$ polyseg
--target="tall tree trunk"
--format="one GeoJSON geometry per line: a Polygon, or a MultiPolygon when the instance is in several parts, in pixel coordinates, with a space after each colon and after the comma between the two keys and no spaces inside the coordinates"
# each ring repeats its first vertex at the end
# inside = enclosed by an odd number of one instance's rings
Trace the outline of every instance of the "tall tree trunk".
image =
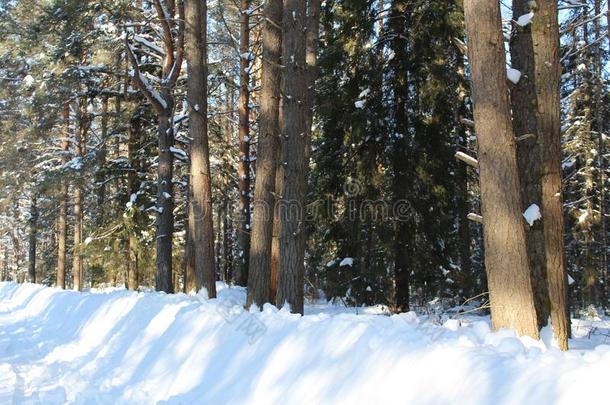
{"type": "Polygon", "coordinates": [[[31,283],[36,283],[36,252],[37,236],[38,216],[37,197],[34,193],[31,200],[30,210],[29,227],[30,225],[29,242],[28,262],[29,266],[28,271],[29,275],[29,279],[31,283]]]}
{"type": "MultiPolygon", "coordinates": [[[[122,105],[122,101],[120,96],[114,97],[114,124],[115,128],[120,128],[123,124],[122,105]]],[[[113,152],[115,161],[121,159],[121,136],[115,136],[115,141],[113,147],[113,152]]],[[[122,189],[121,179],[120,176],[115,176],[113,183],[115,195],[119,196],[123,190],[122,189]]],[[[115,198],[113,206],[114,210],[120,210],[124,208],[121,205],[123,201],[119,198],[115,198]]],[[[129,86],[125,85],[122,87],[126,88],[129,86]]]]}
{"type": "MultiPolygon", "coordinates": [[[[521,186],[522,209],[524,211],[533,204],[540,205],[542,198],[541,176],[542,174],[540,145],[537,138],[535,71],[531,25],[529,24],[523,27],[517,26],[510,46],[512,67],[521,72],[521,77],[518,83],[511,86],[511,99],[513,115],[513,126],[514,134],[517,138],[527,135],[532,135],[517,142],[517,153],[521,186]]],[[[532,275],[532,283],[539,327],[546,326],[550,313],[550,307],[545,262],[543,221],[536,221],[526,232],[528,247],[528,254],[532,275]]],[[[513,0],[513,18],[516,22],[519,17],[530,12],[530,0],[513,0]]]]}
{"type": "Polygon", "coordinates": [[[306,35],[306,53],[307,75],[307,94],[306,117],[306,121],[307,139],[305,153],[307,168],[308,171],[309,167],[309,159],[312,131],[312,127],[314,114],[315,98],[316,94],[315,83],[318,75],[317,60],[319,41],[320,10],[321,4],[321,0],[308,0],[307,30],[306,35]]]}
{"type": "MultiPolygon", "coordinates": [[[[471,237],[470,222],[467,216],[470,212],[471,208],[471,204],[469,190],[468,167],[464,164],[458,164],[456,168],[456,178],[457,186],[456,207],[458,218],[458,230],[460,270],[467,278],[465,285],[465,295],[468,296],[474,292],[475,278],[472,272],[471,247],[471,237]]],[[[458,77],[459,105],[457,109],[457,121],[459,124],[456,143],[459,149],[468,149],[469,143],[468,139],[469,135],[466,126],[462,121],[468,118],[469,112],[466,102],[467,93],[466,83],[464,57],[459,49],[456,49],[456,55],[458,62],[458,77]]]]}
{"type": "MultiPolygon", "coordinates": [[[[595,183],[595,157],[591,149],[584,148],[582,157],[584,162],[583,174],[585,209],[588,217],[581,225],[583,229],[583,239],[584,245],[581,254],[584,258],[583,271],[584,288],[582,290],[582,306],[599,305],[598,275],[596,270],[598,266],[598,257],[595,250],[596,239],[595,228],[595,207],[594,200],[596,196],[595,183]]],[[[582,96],[579,101],[582,109],[581,130],[581,137],[579,141],[594,144],[593,128],[594,118],[593,101],[594,80],[591,69],[587,68],[583,70],[582,96]]],[[[588,3],[585,2],[575,23],[582,27],[582,38],[576,44],[581,50],[585,65],[589,66],[593,65],[592,50],[596,39],[590,40],[589,25],[590,21],[588,3]]]]}
{"type": "Polygon", "coordinates": [[[191,243],[194,260],[195,285],[187,285],[187,291],[197,291],[202,288],[206,288],[209,298],[216,298],[216,281],[214,247],[214,237],[208,137],[207,106],[207,26],[206,22],[207,10],[205,3],[198,0],[187,0],[185,8],[186,23],[185,54],[187,62],[188,79],[187,86],[187,97],[189,105],[189,134],[192,139],[191,152],[189,188],[190,192],[189,201],[188,242],[191,243]]]}
{"type": "MultiPolygon", "coordinates": [[[[140,188],[139,175],[142,164],[137,154],[138,149],[142,138],[141,105],[141,100],[138,98],[136,110],[131,117],[128,138],[128,158],[131,169],[128,175],[129,199],[135,201],[137,200],[137,194],[140,188]]],[[[136,209],[131,220],[131,228],[127,240],[128,259],[127,272],[127,288],[133,291],[138,290],[140,282],[139,242],[135,232],[141,218],[140,211],[136,209]]],[[[142,0],[136,0],[135,5],[137,10],[142,10],[142,0]]],[[[134,29],[137,34],[141,33],[141,28],[138,24],[134,29]]],[[[127,95],[128,81],[125,80],[125,91],[127,95]]],[[[120,113],[120,104],[117,104],[118,109],[117,113],[120,113]]]]}
{"type": "Polygon", "coordinates": [[[185,22],[185,11],[183,2],[165,1],[165,7],[161,0],[153,0],[153,5],[162,28],[162,37],[165,54],[162,63],[162,68],[160,80],[161,86],[158,91],[152,88],[140,71],[138,61],[126,37],[127,52],[130,63],[133,69],[133,82],[152,105],[157,115],[158,127],[158,143],[159,155],[157,173],[157,208],[156,263],[156,291],[173,292],[173,271],[172,266],[174,221],[173,168],[173,161],[174,131],[173,125],[174,109],[174,97],[173,92],[180,73],[184,54],[185,22]]]}
{"type": "Polygon", "coordinates": [[[221,281],[227,284],[230,282],[223,270],[222,261],[223,235],[223,215],[222,202],[216,212],[215,241],[215,255],[216,273],[221,281]]]}
{"type": "MultiPolygon", "coordinates": [[[[229,197],[226,193],[222,193],[221,204],[219,213],[221,214],[222,222],[222,272],[227,283],[234,279],[233,262],[232,209],[232,205],[229,197]]],[[[223,139],[226,146],[231,145],[233,137],[233,119],[235,107],[235,95],[231,88],[227,86],[225,98],[226,109],[226,113],[223,120],[223,130],[224,134],[223,139]]],[[[229,184],[230,180],[224,177],[223,184],[229,184]]]]}
{"type": "Polygon", "coordinates": [[[2,274],[0,278],[1,281],[8,281],[9,279],[9,254],[8,245],[7,243],[4,247],[4,251],[2,267],[2,274]]]}
{"type": "MultiPolygon", "coordinates": [[[[396,136],[393,147],[392,156],[393,183],[392,188],[394,203],[394,211],[407,202],[409,195],[410,182],[409,177],[409,160],[407,154],[407,141],[409,129],[407,107],[409,99],[409,86],[405,64],[408,57],[406,53],[407,46],[405,42],[406,34],[405,14],[407,13],[407,2],[403,0],[394,0],[391,5],[390,20],[390,33],[393,39],[389,45],[396,56],[391,62],[394,72],[393,82],[395,103],[394,117],[396,128],[396,136]]],[[[394,228],[394,262],[395,296],[396,311],[405,312],[409,310],[410,290],[410,274],[412,270],[412,264],[410,258],[410,239],[411,231],[409,222],[404,219],[395,219],[394,228]]]]}
{"type": "MultiPolygon", "coordinates": [[[[186,189],[188,190],[187,199],[187,204],[186,211],[187,221],[185,237],[184,269],[184,293],[197,292],[197,282],[195,274],[195,258],[194,245],[191,239],[193,232],[189,229],[192,223],[190,220],[192,207],[190,201],[192,193],[191,179],[190,174],[191,170],[189,161],[189,176],[187,179],[187,184],[186,189]]],[[[192,142],[190,146],[192,149],[192,142]]]]}
{"type": "Polygon", "coordinates": [[[538,103],[537,113],[538,131],[542,154],[542,218],[544,229],[545,247],[551,309],[551,316],[555,338],[562,350],[567,350],[570,325],[567,314],[567,275],[565,266],[564,243],[564,232],[561,173],[562,150],[561,152],[560,87],[561,68],[559,61],[559,35],[557,2],[553,0],[538,0],[532,24],[532,33],[536,71],[536,88],[538,103]]]}
{"type": "MultiPolygon", "coordinates": [[[[283,203],[282,197],[283,183],[283,168],[281,167],[283,160],[282,156],[283,156],[281,144],[276,153],[276,160],[277,164],[276,168],[275,195],[276,199],[272,209],[273,213],[272,238],[271,243],[271,286],[270,284],[271,303],[276,304],[280,266],[280,258],[281,254],[280,249],[280,236],[281,230],[280,207],[283,203]]],[[[282,107],[280,104],[280,118],[282,114],[282,107]]],[[[282,135],[280,132],[280,142],[282,139],[282,135]]]]}
{"type": "MultiPolygon", "coordinates": [[[[73,289],[77,291],[82,291],[82,256],[81,252],[82,246],[83,216],[83,191],[81,186],[77,184],[74,190],[74,222],[73,257],[72,267],[73,275],[73,289]]],[[[78,156],[78,149],[75,154],[78,156]]]]}
{"type": "MultiPolygon", "coordinates": [[[[307,85],[306,92],[307,102],[305,108],[305,122],[306,134],[304,156],[304,187],[307,188],[307,183],[309,175],[311,148],[313,129],[313,123],[316,92],[315,85],[318,73],[317,66],[317,58],[319,42],[320,20],[320,14],[321,0],[308,0],[307,5],[306,57],[307,73],[307,85]]],[[[303,222],[302,232],[299,235],[299,251],[305,253],[308,235],[308,229],[303,222]]],[[[307,192],[305,191],[303,197],[303,206],[307,207],[307,192]]]]}
{"type": "Polygon", "coordinates": [[[174,208],[173,195],[173,154],[171,150],[174,144],[174,138],[173,127],[170,123],[172,115],[161,114],[158,118],[158,139],[159,155],[157,187],[158,187],[157,200],[157,212],[156,275],[155,279],[157,291],[163,291],[171,294],[174,290],[172,273],[173,257],[172,259],[173,245],[174,219],[173,212],[174,208]]]}
{"type": "Polygon", "coordinates": [[[304,253],[299,240],[305,229],[304,222],[305,218],[306,172],[305,150],[307,143],[307,135],[305,109],[307,97],[306,40],[306,0],[284,0],[282,51],[283,83],[282,114],[280,118],[280,124],[282,140],[282,157],[280,174],[283,178],[282,198],[280,210],[280,250],[278,284],[276,303],[281,306],[288,302],[293,313],[303,313],[304,253]]]}
{"type": "Polygon", "coordinates": [[[238,180],[240,197],[239,202],[238,229],[237,240],[239,255],[236,270],[236,283],[241,286],[246,286],[248,282],[248,275],[250,244],[250,151],[249,128],[249,116],[250,112],[249,103],[250,96],[249,87],[251,63],[249,44],[250,29],[249,24],[250,0],[241,0],[240,13],[240,78],[239,101],[239,149],[238,180]]]}
{"type": "Polygon", "coordinates": [[[227,281],[232,279],[234,271],[233,270],[233,259],[232,230],[232,226],[231,217],[229,213],[229,203],[226,197],[223,203],[222,209],[223,217],[223,242],[222,240],[223,248],[223,272],[227,281]]]}
{"type": "MultiPolygon", "coordinates": [[[[130,170],[127,177],[129,200],[135,204],[140,186],[138,179],[138,173],[141,167],[137,155],[137,151],[142,134],[140,112],[139,108],[131,118],[128,133],[128,159],[130,163],[130,170]]],[[[134,208],[133,215],[130,219],[127,241],[127,287],[131,290],[137,290],[139,285],[139,273],[138,240],[135,233],[139,220],[139,210],[134,208]]]]}
{"type": "MultiPolygon", "coordinates": [[[[76,181],[74,193],[74,218],[75,216],[73,247],[73,289],[81,292],[83,285],[83,258],[82,254],[83,230],[83,221],[84,217],[83,210],[84,201],[83,178],[79,168],[79,172],[76,177],[76,181]]],[[[79,101],[79,110],[78,115],[79,123],[79,127],[75,132],[75,156],[81,160],[81,165],[85,152],[85,140],[88,123],[87,101],[86,97],[82,97],[79,101]]]]}
{"type": "Polygon", "coordinates": [[[254,212],[252,226],[247,306],[256,303],[260,308],[264,303],[274,300],[271,287],[272,248],[275,198],[274,199],[279,143],[279,112],[280,100],[282,36],[281,25],[283,5],[282,0],[269,0],[265,7],[265,20],[263,34],[262,86],[257,153],[257,167],[254,194],[254,212]]]}
{"type": "MultiPolygon", "coordinates": [[[[608,301],[608,289],[607,285],[608,261],[608,248],[606,196],[606,168],[605,157],[606,151],[604,137],[605,130],[603,116],[603,106],[602,101],[604,89],[603,76],[601,24],[600,18],[594,19],[595,37],[595,72],[596,76],[595,81],[595,125],[598,137],[598,160],[600,192],[599,203],[601,230],[601,253],[602,269],[601,273],[602,289],[602,299],[605,306],[608,301]]],[[[601,16],[601,0],[595,0],[595,16],[601,16]]]]}
{"type": "MultiPolygon", "coordinates": [[[[24,281],[22,277],[20,277],[21,263],[22,252],[21,241],[20,236],[16,227],[13,227],[10,232],[12,240],[13,247],[13,251],[14,269],[12,278],[14,282],[18,282],[20,283],[24,281]]],[[[16,197],[14,197],[12,201],[12,205],[13,210],[12,217],[15,218],[19,218],[20,214],[19,205],[16,197]]]]}
{"type": "Polygon", "coordinates": [[[97,200],[97,210],[96,223],[98,227],[102,226],[104,221],[105,203],[106,197],[105,174],[105,170],[104,166],[106,162],[108,130],[108,95],[102,95],[101,130],[101,143],[98,151],[97,152],[97,166],[98,166],[96,174],[97,200]]]}
{"type": "Polygon", "coordinates": [[[519,334],[539,338],[539,333],[533,295],[524,221],[521,208],[520,187],[515,139],[513,135],[506,75],[504,44],[499,1],[477,0],[465,0],[464,6],[474,103],[474,115],[478,141],[482,212],[484,224],[485,259],[488,281],[493,325],[494,329],[505,328],[515,328],[519,334]]]}
{"type": "MultiPolygon", "coordinates": [[[[58,241],[58,253],[57,276],[56,286],[65,290],[66,286],[65,278],[66,276],[66,270],[67,250],[66,246],[67,238],[67,210],[68,188],[67,180],[63,179],[61,183],[60,188],[57,237],[58,241]]],[[[64,131],[62,145],[62,154],[61,161],[64,166],[69,160],[70,119],[70,112],[69,103],[65,102],[63,108],[64,131]]]]}

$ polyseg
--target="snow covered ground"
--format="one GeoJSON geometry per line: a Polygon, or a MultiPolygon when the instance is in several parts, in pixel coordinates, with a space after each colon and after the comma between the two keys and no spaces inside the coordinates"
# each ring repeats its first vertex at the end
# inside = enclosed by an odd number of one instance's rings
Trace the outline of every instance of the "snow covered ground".
{"type": "Polygon", "coordinates": [[[518,338],[510,331],[490,333],[487,319],[474,317],[437,324],[411,313],[388,316],[378,307],[346,311],[334,306],[310,306],[304,318],[267,305],[261,313],[243,311],[244,291],[219,285],[219,299],[211,300],[198,296],[135,293],[119,290],[79,293],[25,284],[0,283],[0,404],[152,404],[300,404],[375,404],[413,403],[418,404],[549,404],[608,403],[610,389],[606,386],[610,372],[610,323],[578,321],[575,325],[571,352],[561,353],[550,344],[548,330],[541,342],[518,338]]]}

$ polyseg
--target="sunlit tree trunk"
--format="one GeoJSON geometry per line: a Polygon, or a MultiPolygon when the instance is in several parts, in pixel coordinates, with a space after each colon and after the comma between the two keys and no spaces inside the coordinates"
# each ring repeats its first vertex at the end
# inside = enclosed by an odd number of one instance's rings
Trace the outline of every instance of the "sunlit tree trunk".
{"type": "Polygon", "coordinates": [[[173,280],[173,252],[174,212],[173,162],[174,132],[173,122],[174,114],[174,89],[181,70],[184,53],[184,32],[185,20],[183,2],[154,0],[152,3],[161,26],[164,54],[160,79],[161,86],[158,90],[152,88],[140,71],[139,64],[133,49],[127,40],[127,53],[133,72],[132,80],[134,84],[153,106],[157,117],[158,133],[157,196],[156,273],[155,279],[156,290],[170,293],[174,291],[173,280]]]}
{"type": "Polygon", "coordinates": [[[194,291],[205,288],[210,298],[216,298],[215,275],[214,237],[209,154],[207,111],[207,27],[206,23],[207,11],[205,3],[198,0],[187,0],[185,8],[186,25],[185,52],[188,73],[187,92],[187,98],[189,105],[189,134],[192,139],[191,150],[189,192],[188,242],[192,246],[189,254],[193,255],[193,269],[195,277],[187,277],[187,292],[194,291]]]}
{"type": "Polygon", "coordinates": [[[567,350],[570,325],[567,314],[567,275],[565,265],[564,242],[564,228],[561,168],[562,155],[561,144],[560,87],[561,68],[559,58],[559,35],[557,2],[553,0],[538,0],[532,25],[536,80],[538,134],[542,152],[542,218],[544,229],[546,260],[551,308],[551,316],[555,338],[562,350],[567,350]]]}
{"type": "MultiPolygon", "coordinates": [[[[137,155],[137,151],[142,133],[140,113],[138,109],[131,118],[128,133],[128,158],[131,169],[128,173],[127,179],[128,185],[128,193],[130,201],[135,200],[140,187],[138,179],[138,173],[141,169],[137,155]]],[[[138,224],[139,218],[139,211],[135,208],[133,216],[130,218],[127,241],[127,287],[131,290],[137,290],[139,285],[139,245],[135,228],[138,224]]]]}
{"type": "Polygon", "coordinates": [[[531,275],[527,251],[525,222],[522,216],[516,147],[512,126],[506,74],[506,68],[499,2],[486,0],[465,0],[464,6],[473,91],[475,124],[477,135],[481,190],[482,213],[484,225],[485,261],[488,279],[493,328],[515,328],[520,335],[527,335],[537,339],[539,332],[532,290],[531,275]]]}
{"type": "MultiPolygon", "coordinates": [[[[393,146],[391,162],[393,172],[392,191],[394,203],[393,207],[398,207],[408,200],[409,195],[410,181],[408,176],[409,170],[409,160],[407,154],[407,138],[409,130],[407,107],[409,100],[409,86],[407,72],[404,65],[407,59],[406,29],[405,14],[407,10],[407,2],[403,0],[394,0],[391,5],[391,10],[389,18],[389,34],[392,38],[390,46],[396,56],[391,62],[394,72],[392,87],[394,91],[394,109],[396,132],[396,137],[393,141],[393,146]]],[[[410,274],[412,270],[412,264],[410,258],[410,244],[411,236],[410,223],[405,219],[398,219],[394,225],[394,265],[395,297],[396,311],[405,312],[409,310],[410,290],[410,274]]]]}
{"type": "Polygon", "coordinates": [[[282,160],[279,165],[280,169],[279,175],[283,177],[283,185],[281,195],[280,219],[279,260],[278,286],[275,304],[282,306],[286,303],[290,304],[291,312],[303,314],[304,253],[303,245],[299,243],[301,233],[305,232],[305,219],[306,169],[305,150],[307,143],[307,134],[305,109],[307,97],[306,40],[306,0],[284,0],[282,49],[283,83],[282,113],[280,117],[280,125],[282,141],[282,160]]]}
{"type": "Polygon", "coordinates": [[[248,305],[255,303],[260,307],[267,302],[274,301],[275,295],[275,289],[272,293],[272,255],[275,191],[279,138],[279,122],[281,63],[281,25],[283,5],[281,0],[268,0],[264,11],[266,20],[263,31],[262,89],[257,150],[257,165],[254,201],[254,214],[252,224],[249,277],[248,278],[248,305]]]}
{"type": "MultiPolygon", "coordinates": [[[[542,193],[541,177],[542,172],[540,143],[537,136],[535,70],[531,25],[527,23],[525,27],[517,26],[511,42],[510,49],[512,67],[522,73],[518,83],[511,85],[511,100],[513,116],[513,130],[516,137],[521,139],[517,144],[517,153],[521,186],[522,208],[524,212],[531,204],[541,205],[542,193]]],[[[550,313],[550,309],[545,261],[543,221],[537,221],[527,229],[528,255],[532,272],[532,281],[539,327],[546,326],[550,313]]],[[[520,17],[530,12],[530,0],[513,0],[513,18],[516,22],[520,17]]]]}
{"type": "Polygon", "coordinates": [[[87,101],[86,97],[82,97],[79,101],[78,112],[78,121],[79,127],[75,132],[74,145],[75,143],[75,157],[80,158],[78,173],[76,177],[76,182],[74,190],[74,220],[73,259],[72,267],[73,275],[73,289],[81,292],[83,285],[83,257],[82,253],[83,245],[84,197],[82,165],[85,153],[86,135],[89,125],[89,119],[87,109],[87,101]]]}
{"type": "MultiPolygon", "coordinates": [[[[57,275],[56,286],[65,290],[66,284],[66,271],[67,249],[66,245],[67,239],[67,210],[68,188],[68,184],[66,180],[62,180],[60,187],[59,203],[58,222],[57,236],[58,244],[58,254],[57,275]]],[[[63,107],[63,117],[64,129],[62,145],[62,155],[61,160],[64,165],[69,161],[69,154],[70,122],[70,112],[69,103],[65,103],[63,107]]]]}
{"type": "Polygon", "coordinates": [[[252,60],[250,50],[250,0],[241,0],[240,13],[240,66],[239,111],[239,151],[238,174],[239,206],[237,242],[238,256],[236,266],[236,284],[246,286],[248,282],[248,275],[250,244],[250,136],[249,120],[250,110],[249,104],[250,100],[249,82],[252,60]]]}

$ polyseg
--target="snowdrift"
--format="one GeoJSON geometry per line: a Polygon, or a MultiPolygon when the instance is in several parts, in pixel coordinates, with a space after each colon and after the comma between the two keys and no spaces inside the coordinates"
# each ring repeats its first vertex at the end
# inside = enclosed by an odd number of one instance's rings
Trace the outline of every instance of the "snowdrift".
{"type": "Polygon", "coordinates": [[[378,307],[347,311],[333,306],[308,306],[304,317],[267,305],[262,312],[243,310],[245,291],[219,285],[219,299],[209,300],[202,295],[167,295],[159,293],[136,293],[120,290],[79,293],[27,284],[0,283],[0,404],[152,404],[300,404],[369,404],[373,403],[394,404],[571,404],[592,401],[607,402],[609,394],[606,386],[610,365],[610,345],[602,344],[608,331],[606,323],[577,323],[571,352],[563,353],[552,347],[547,330],[543,342],[517,337],[510,331],[490,332],[487,319],[474,317],[437,324],[411,313],[390,316],[382,315],[378,307]]]}

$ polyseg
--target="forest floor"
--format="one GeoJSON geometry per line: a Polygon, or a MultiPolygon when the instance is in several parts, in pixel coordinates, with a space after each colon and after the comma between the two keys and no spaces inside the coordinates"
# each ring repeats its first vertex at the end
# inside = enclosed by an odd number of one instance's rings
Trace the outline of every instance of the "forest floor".
{"type": "Polygon", "coordinates": [[[412,313],[388,316],[381,307],[347,309],[331,305],[308,306],[304,317],[267,305],[261,313],[244,311],[245,290],[219,285],[219,299],[209,300],[202,295],[136,293],[114,289],[80,293],[26,284],[0,283],[0,404],[246,404],[414,403],[421,404],[542,404],[607,403],[610,362],[610,321],[574,321],[570,352],[562,353],[553,347],[549,329],[544,329],[542,341],[516,337],[512,331],[490,332],[488,317],[471,316],[438,322],[412,313]]]}

